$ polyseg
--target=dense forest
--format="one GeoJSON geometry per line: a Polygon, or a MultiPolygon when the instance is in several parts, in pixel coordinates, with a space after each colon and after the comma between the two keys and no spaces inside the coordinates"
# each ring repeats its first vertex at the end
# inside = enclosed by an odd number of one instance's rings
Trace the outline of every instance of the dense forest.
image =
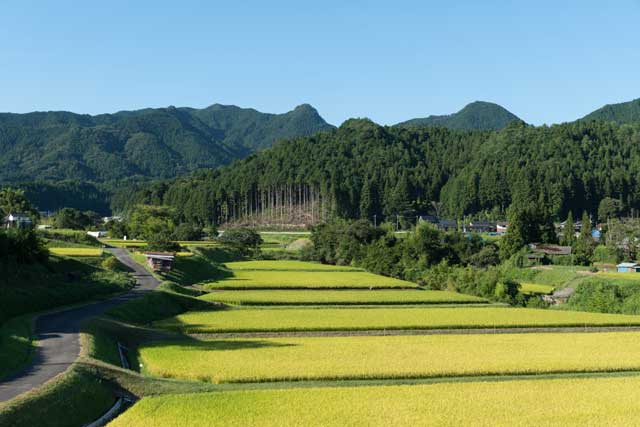
{"type": "Polygon", "coordinates": [[[514,121],[521,121],[518,117],[499,105],[488,102],[477,101],[467,105],[461,110],[454,114],[437,116],[433,115],[425,118],[418,118],[409,120],[398,124],[398,126],[439,126],[452,129],[475,130],[496,130],[504,128],[510,123],[514,121]]]}
{"type": "Polygon", "coordinates": [[[553,217],[564,219],[569,211],[595,213],[602,198],[611,197],[622,200],[626,210],[640,208],[640,125],[623,125],[594,121],[581,121],[549,127],[535,127],[516,121],[500,131],[464,131],[433,127],[383,127],[363,118],[346,122],[338,129],[308,137],[283,141],[269,149],[222,169],[202,172],[141,188],[133,197],[130,192],[113,198],[114,209],[124,211],[138,203],[165,204],[176,208],[185,220],[199,224],[222,223],[314,223],[334,217],[392,221],[430,212],[449,218],[480,216],[505,219],[507,207],[514,201],[544,205],[553,217]]]}
{"type": "Polygon", "coordinates": [[[9,183],[41,181],[54,182],[66,180],[107,184],[129,177],[170,178],[202,168],[212,168],[227,164],[269,146],[279,139],[308,135],[331,128],[310,105],[302,105],[285,114],[265,114],[254,110],[216,104],[204,109],[180,108],[175,107],[129,111],[93,116],[62,112],[39,112],[24,114],[0,113],[0,182],[9,183]]]}

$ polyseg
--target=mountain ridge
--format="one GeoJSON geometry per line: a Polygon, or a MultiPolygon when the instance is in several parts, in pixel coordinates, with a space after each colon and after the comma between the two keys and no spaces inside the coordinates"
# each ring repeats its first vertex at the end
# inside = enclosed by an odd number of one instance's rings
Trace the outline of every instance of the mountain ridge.
{"type": "Polygon", "coordinates": [[[513,121],[522,121],[519,117],[498,104],[484,101],[475,101],[468,104],[456,113],[445,115],[432,115],[422,118],[415,118],[396,124],[395,126],[439,126],[452,129],[473,130],[498,130],[503,128],[513,121]]]}
{"type": "Polygon", "coordinates": [[[202,109],[179,107],[149,108],[96,115],[80,114],[64,111],[33,112],[24,114],[0,113],[0,180],[5,182],[72,179],[102,182],[132,176],[141,176],[153,178],[168,178],[203,168],[216,168],[269,147],[277,140],[311,135],[319,131],[333,129],[313,107],[304,103],[283,114],[263,113],[253,109],[214,104],[202,109]]]}

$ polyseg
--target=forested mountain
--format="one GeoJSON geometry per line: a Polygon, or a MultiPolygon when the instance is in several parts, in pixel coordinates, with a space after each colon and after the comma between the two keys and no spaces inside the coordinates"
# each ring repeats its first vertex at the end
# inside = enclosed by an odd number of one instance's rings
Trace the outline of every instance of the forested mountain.
{"type": "Polygon", "coordinates": [[[622,103],[605,105],[605,106],[585,116],[582,120],[599,120],[620,123],[627,123],[640,122],[640,98],[632,101],[622,103]]]}
{"type": "Polygon", "coordinates": [[[349,120],[338,129],[308,137],[283,141],[268,149],[220,170],[198,173],[145,188],[133,196],[129,192],[113,199],[114,207],[120,211],[136,203],[162,203],[175,207],[186,220],[202,224],[231,222],[294,223],[311,223],[333,216],[395,220],[397,215],[409,217],[436,209],[443,217],[455,218],[487,212],[493,218],[503,216],[512,200],[544,205],[554,217],[564,218],[569,210],[595,212],[601,199],[607,196],[622,199],[627,209],[640,209],[640,125],[622,125],[595,121],[536,127],[516,121],[500,131],[465,131],[434,127],[421,128],[383,127],[367,120],[349,120]]]}
{"type": "Polygon", "coordinates": [[[310,135],[318,131],[334,128],[322,119],[312,106],[302,105],[285,114],[265,114],[255,110],[216,104],[203,109],[173,107],[122,112],[93,116],[62,112],[39,112],[24,114],[0,113],[0,182],[50,181],[67,180],[105,182],[133,176],[160,178],[172,177],[198,169],[222,166],[269,146],[279,139],[310,135]]]}
{"type": "Polygon", "coordinates": [[[416,118],[398,124],[397,126],[440,126],[452,129],[473,130],[495,130],[504,128],[510,123],[514,121],[521,121],[518,117],[499,105],[488,102],[477,101],[467,105],[461,110],[456,113],[449,115],[442,115],[438,116],[434,115],[424,118],[416,118]]]}

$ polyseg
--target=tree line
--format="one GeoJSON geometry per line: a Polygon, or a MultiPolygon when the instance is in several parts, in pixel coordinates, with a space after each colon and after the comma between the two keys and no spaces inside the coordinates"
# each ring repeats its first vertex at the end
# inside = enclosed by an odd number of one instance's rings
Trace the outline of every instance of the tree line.
{"type": "Polygon", "coordinates": [[[203,226],[229,223],[254,224],[314,224],[334,218],[392,220],[430,213],[452,219],[462,219],[467,217],[504,219],[511,204],[521,205],[538,204],[554,220],[564,219],[569,212],[596,214],[601,201],[607,197],[620,200],[624,213],[640,209],[640,125],[622,125],[593,121],[583,121],[559,125],[536,127],[515,121],[501,131],[466,131],[432,127],[383,127],[365,119],[353,119],[344,123],[340,128],[312,136],[283,141],[268,149],[221,169],[201,171],[176,179],[124,188],[112,196],[112,208],[120,212],[133,209],[137,204],[167,205],[177,210],[182,220],[203,226]]]}

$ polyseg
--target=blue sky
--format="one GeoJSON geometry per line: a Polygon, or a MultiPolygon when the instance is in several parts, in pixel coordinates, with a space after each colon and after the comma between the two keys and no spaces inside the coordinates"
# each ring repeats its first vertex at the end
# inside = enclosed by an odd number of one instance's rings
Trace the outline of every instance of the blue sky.
{"type": "Polygon", "coordinates": [[[67,110],[90,114],[168,105],[203,107],[217,102],[255,108],[267,112],[285,112],[302,103],[312,103],[329,123],[338,124],[350,117],[368,117],[384,125],[416,117],[454,112],[475,99],[499,103],[528,122],[536,124],[571,121],[607,103],[621,102],[640,97],[640,0],[598,1],[330,1],[145,1],[4,1],[0,13],[0,111],[67,110]]]}

